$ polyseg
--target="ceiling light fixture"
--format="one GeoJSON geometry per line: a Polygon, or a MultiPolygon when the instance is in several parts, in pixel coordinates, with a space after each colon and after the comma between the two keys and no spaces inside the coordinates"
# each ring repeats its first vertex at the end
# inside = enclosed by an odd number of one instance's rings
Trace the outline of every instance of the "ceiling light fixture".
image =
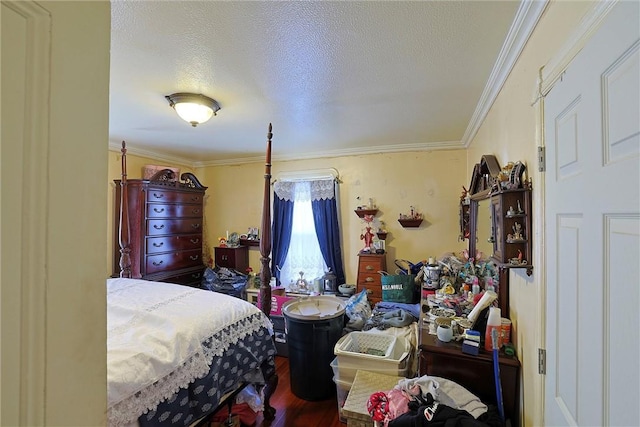
{"type": "Polygon", "coordinates": [[[179,116],[184,120],[188,122],[194,127],[209,120],[220,108],[219,104],[213,99],[201,94],[185,93],[176,93],[164,97],[169,101],[170,107],[173,107],[179,116]]]}

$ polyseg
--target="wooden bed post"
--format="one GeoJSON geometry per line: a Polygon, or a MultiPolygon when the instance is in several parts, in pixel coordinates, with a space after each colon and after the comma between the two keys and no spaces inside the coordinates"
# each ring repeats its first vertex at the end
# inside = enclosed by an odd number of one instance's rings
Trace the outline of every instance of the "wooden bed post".
{"type": "MultiPolygon", "coordinates": [[[[271,242],[271,200],[270,196],[271,188],[271,152],[272,124],[270,123],[268,128],[264,183],[264,188],[262,218],[261,226],[262,230],[262,236],[260,240],[261,265],[260,274],[260,280],[261,282],[259,296],[262,310],[267,317],[270,317],[271,307],[271,288],[270,284],[271,276],[270,264],[271,242]]],[[[272,375],[266,379],[264,394],[265,398],[263,415],[266,420],[274,420],[276,411],[270,404],[270,399],[277,387],[279,380],[275,370],[272,375]]]]}
{"type": "Polygon", "coordinates": [[[120,257],[119,265],[120,267],[120,278],[131,278],[130,239],[128,208],[127,176],[126,153],[125,141],[123,141],[121,151],[122,155],[121,160],[121,187],[119,221],[119,235],[120,257]]]}
{"type": "Polygon", "coordinates": [[[270,200],[271,172],[271,152],[272,124],[270,123],[268,128],[264,183],[264,188],[262,218],[261,226],[262,228],[262,236],[260,240],[261,265],[260,274],[260,279],[261,283],[259,296],[262,310],[268,318],[271,310],[271,288],[270,284],[271,276],[270,264],[271,242],[271,204],[270,200]]]}

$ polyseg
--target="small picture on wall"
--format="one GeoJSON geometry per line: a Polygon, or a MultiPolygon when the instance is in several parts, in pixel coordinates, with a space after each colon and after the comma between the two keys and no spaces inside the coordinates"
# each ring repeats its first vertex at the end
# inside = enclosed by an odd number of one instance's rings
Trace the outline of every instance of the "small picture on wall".
{"type": "Polygon", "coordinates": [[[255,227],[250,227],[248,228],[247,239],[250,240],[259,240],[259,228],[255,227]]]}

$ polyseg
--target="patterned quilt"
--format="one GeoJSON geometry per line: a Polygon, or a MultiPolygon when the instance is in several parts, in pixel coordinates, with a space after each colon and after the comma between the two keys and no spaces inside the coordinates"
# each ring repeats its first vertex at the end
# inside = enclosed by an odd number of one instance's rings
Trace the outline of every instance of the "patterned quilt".
{"type": "Polygon", "coordinates": [[[257,367],[264,366],[265,361],[272,361],[275,350],[271,336],[273,332],[271,323],[261,311],[248,302],[222,294],[178,285],[133,279],[107,279],[107,337],[108,423],[115,426],[129,424],[139,419],[141,424],[148,422],[153,425],[186,425],[215,409],[221,396],[242,381],[259,381],[254,375],[257,367]]]}

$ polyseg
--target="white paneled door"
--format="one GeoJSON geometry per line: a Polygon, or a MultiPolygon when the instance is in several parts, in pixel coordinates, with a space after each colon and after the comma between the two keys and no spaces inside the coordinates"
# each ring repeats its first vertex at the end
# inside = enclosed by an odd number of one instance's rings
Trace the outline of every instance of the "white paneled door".
{"type": "Polygon", "coordinates": [[[546,328],[545,425],[624,426],[640,425],[640,136],[640,2],[622,0],[611,9],[598,30],[571,63],[544,101],[546,156],[545,204],[547,285],[546,328]]]}

